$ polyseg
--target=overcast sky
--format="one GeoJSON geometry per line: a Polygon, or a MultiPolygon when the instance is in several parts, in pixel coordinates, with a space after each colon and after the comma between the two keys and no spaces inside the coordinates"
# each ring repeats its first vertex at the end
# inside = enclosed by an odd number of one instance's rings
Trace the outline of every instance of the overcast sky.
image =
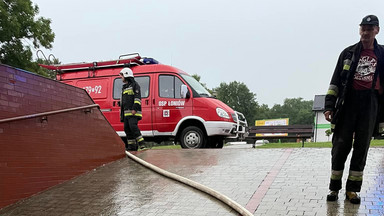
{"type": "MultiPolygon", "coordinates": [[[[63,63],[67,63],[117,59],[120,55],[137,52],[142,56],[155,58],[162,63],[174,66],[190,74],[198,74],[201,78],[201,82],[206,84],[208,88],[218,87],[221,82],[239,81],[244,83],[254,93],[259,104],[267,104],[270,108],[275,104],[283,104],[284,99],[301,97],[307,100],[313,100],[315,95],[326,93],[339,54],[346,47],[359,41],[359,24],[365,15],[376,14],[384,25],[384,0],[363,1],[359,0],[319,0],[315,1],[303,0],[278,1],[244,0],[231,1],[227,0],[195,0],[191,1],[175,0],[134,0],[95,0],[91,1],[71,0],[60,1],[44,0],[31,0],[41,8],[39,15],[52,20],[51,28],[56,35],[52,50],[44,51],[47,56],[52,53],[63,63]]],[[[376,37],[380,43],[384,43],[384,31],[376,37]]]]}

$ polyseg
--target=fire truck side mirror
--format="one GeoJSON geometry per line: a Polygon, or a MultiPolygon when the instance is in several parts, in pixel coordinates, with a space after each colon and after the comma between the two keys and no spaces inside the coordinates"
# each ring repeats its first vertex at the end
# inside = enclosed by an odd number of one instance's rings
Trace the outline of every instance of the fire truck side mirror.
{"type": "Polygon", "coordinates": [[[189,94],[187,86],[183,84],[182,86],[181,84],[180,93],[181,97],[184,98],[189,98],[190,96],[190,94],[189,94]]]}

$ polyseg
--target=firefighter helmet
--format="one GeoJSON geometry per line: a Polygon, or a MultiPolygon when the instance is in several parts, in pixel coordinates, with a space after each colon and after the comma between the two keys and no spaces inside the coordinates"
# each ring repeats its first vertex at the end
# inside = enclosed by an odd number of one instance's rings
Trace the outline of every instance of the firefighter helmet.
{"type": "Polygon", "coordinates": [[[120,75],[124,77],[124,78],[133,77],[134,77],[132,70],[129,68],[124,68],[120,71],[120,75]]]}

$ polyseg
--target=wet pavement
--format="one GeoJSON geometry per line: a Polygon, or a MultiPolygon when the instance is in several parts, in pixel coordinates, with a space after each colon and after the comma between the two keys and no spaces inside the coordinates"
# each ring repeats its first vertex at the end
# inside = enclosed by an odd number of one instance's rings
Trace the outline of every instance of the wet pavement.
{"type": "MultiPolygon", "coordinates": [[[[343,199],[344,190],[341,191],[339,202],[326,202],[330,169],[330,148],[262,149],[253,149],[250,144],[237,144],[228,146],[223,149],[173,150],[149,150],[136,153],[138,157],[161,168],[205,185],[225,195],[245,207],[255,215],[384,215],[384,148],[370,148],[361,195],[362,201],[360,205],[353,205],[343,199]]],[[[169,179],[147,169],[128,158],[125,158],[96,169],[88,173],[10,206],[0,210],[0,215],[144,215],[239,215],[235,211],[218,200],[190,187],[169,179]]],[[[346,170],[343,179],[344,186],[347,175],[346,170]]]]}

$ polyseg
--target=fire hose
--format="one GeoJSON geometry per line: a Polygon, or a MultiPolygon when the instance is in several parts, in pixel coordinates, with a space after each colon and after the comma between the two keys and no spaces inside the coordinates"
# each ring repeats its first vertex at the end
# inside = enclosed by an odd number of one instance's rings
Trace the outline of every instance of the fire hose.
{"type": "Polygon", "coordinates": [[[186,178],[162,169],[139,158],[130,153],[131,152],[125,151],[126,155],[131,159],[145,167],[160,174],[164,176],[182,183],[191,187],[199,190],[207,194],[212,196],[221,201],[236,211],[243,216],[253,216],[253,214],[249,212],[249,211],[239,204],[226,196],[208,187],[196,182],[186,178]]]}

